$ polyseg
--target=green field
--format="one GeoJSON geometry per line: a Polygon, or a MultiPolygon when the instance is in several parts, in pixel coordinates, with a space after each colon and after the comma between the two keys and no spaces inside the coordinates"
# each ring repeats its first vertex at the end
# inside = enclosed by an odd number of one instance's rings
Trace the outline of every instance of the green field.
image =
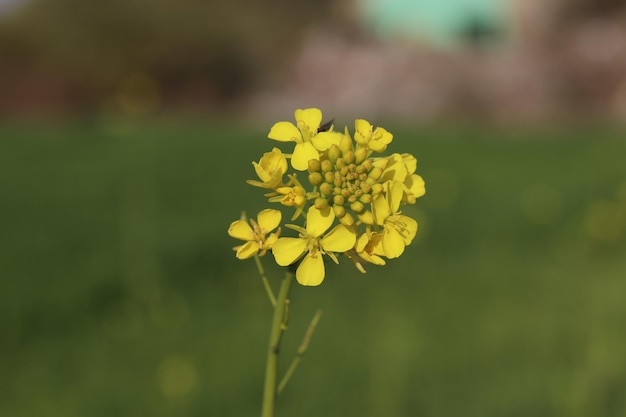
{"type": "MultiPolygon", "coordinates": [[[[418,236],[403,257],[360,275],[347,260],[328,267],[326,281],[319,288],[294,287],[284,351],[285,359],[294,352],[316,308],[325,311],[305,358],[278,403],[277,416],[417,416],[430,417],[625,416],[626,404],[626,132],[605,127],[559,128],[526,130],[498,128],[411,128],[382,124],[396,135],[389,152],[413,152],[427,185],[427,195],[404,211],[420,221],[418,236]]],[[[3,125],[0,134],[0,415],[18,417],[204,416],[259,416],[271,308],[252,261],[237,261],[231,249],[236,243],[225,232],[243,209],[253,215],[266,205],[261,191],[244,183],[255,176],[250,163],[277,143],[265,139],[268,128],[237,128],[205,122],[110,125],[97,122],[43,127],[3,125]]],[[[275,286],[283,273],[267,256],[265,265],[275,286]]]]}

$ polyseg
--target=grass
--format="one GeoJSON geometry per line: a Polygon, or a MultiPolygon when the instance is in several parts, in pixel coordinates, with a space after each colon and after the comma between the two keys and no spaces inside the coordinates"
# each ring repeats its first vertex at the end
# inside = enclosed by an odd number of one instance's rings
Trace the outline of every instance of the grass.
{"type": "MultiPolygon", "coordinates": [[[[427,195],[405,211],[418,219],[421,231],[404,256],[362,276],[347,262],[328,268],[327,281],[319,288],[294,288],[290,326],[285,336],[285,360],[294,352],[316,307],[325,311],[305,359],[278,402],[278,416],[623,416],[626,412],[626,333],[622,332],[626,306],[626,142],[620,129],[565,128],[508,132],[502,129],[385,127],[396,134],[391,151],[415,153],[427,185],[427,195]]],[[[258,416],[271,311],[253,263],[236,261],[230,248],[236,243],[225,234],[229,223],[244,210],[254,214],[266,205],[260,192],[243,183],[254,175],[250,162],[272,147],[263,130],[206,123],[151,123],[121,126],[91,123],[47,127],[0,126],[0,317],[3,336],[0,345],[0,416],[258,416]]],[[[267,271],[276,286],[282,272],[266,258],[267,271]]]]}

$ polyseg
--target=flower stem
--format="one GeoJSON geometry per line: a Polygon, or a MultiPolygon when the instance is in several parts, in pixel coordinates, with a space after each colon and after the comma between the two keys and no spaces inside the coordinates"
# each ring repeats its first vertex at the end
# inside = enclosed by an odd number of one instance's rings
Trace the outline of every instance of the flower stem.
{"type": "Polygon", "coordinates": [[[284,389],[287,383],[298,366],[304,354],[307,350],[313,333],[322,314],[322,310],[318,309],[316,313],[310,323],[301,344],[298,349],[296,355],[293,359],[287,371],[280,382],[277,389],[277,394],[280,394],[284,389]]]}
{"type": "Polygon", "coordinates": [[[270,335],[266,366],[265,382],[264,389],[262,411],[262,417],[273,417],[274,413],[274,409],[277,392],[277,378],[278,358],[281,338],[282,334],[286,327],[285,319],[286,307],[290,289],[294,276],[293,272],[287,271],[281,285],[275,307],[270,335]]]}
{"type": "Polygon", "coordinates": [[[273,292],[270,285],[259,256],[256,253],[254,257],[256,264],[257,268],[268,296],[273,307],[277,306],[276,305],[276,300],[273,292]]]}

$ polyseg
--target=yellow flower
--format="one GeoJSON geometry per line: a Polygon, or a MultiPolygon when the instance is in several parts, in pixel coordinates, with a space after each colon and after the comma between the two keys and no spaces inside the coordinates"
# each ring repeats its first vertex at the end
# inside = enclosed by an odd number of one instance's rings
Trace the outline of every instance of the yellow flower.
{"type": "Polygon", "coordinates": [[[401,154],[395,153],[388,157],[379,159],[375,162],[374,166],[382,169],[382,173],[379,179],[380,183],[399,182],[403,184],[403,191],[402,202],[414,204],[417,199],[425,194],[425,183],[421,176],[414,173],[417,167],[417,159],[412,155],[407,153],[401,154]]]}
{"type": "Polygon", "coordinates": [[[411,243],[417,231],[418,225],[415,220],[407,216],[403,215],[398,211],[403,195],[403,184],[399,182],[388,182],[386,185],[386,193],[382,193],[377,196],[373,203],[374,215],[377,225],[384,227],[381,241],[374,249],[373,253],[391,258],[398,258],[404,251],[405,247],[411,243]]]}
{"type": "Polygon", "coordinates": [[[309,160],[319,160],[319,151],[327,150],[332,144],[339,144],[342,134],[334,132],[324,132],[318,133],[322,119],[322,112],[316,108],[311,108],[307,109],[299,109],[295,111],[295,115],[296,125],[290,122],[282,121],[273,125],[268,135],[268,138],[282,142],[294,142],[296,143],[291,159],[291,163],[294,169],[301,171],[307,170],[309,160]]]}
{"type": "Polygon", "coordinates": [[[288,167],[285,155],[277,148],[273,148],[273,150],[264,154],[259,163],[253,162],[254,169],[261,182],[254,180],[248,180],[247,183],[251,185],[263,188],[274,189],[282,184],[282,177],[286,172],[288,167]]]}
{"type": "Polygon", "coordinates": [[[383,152],[386,148],[393,138],[392,134],[381,127],[374,128],[368,121],[361,119],[357,119],[355,122],[355,130],[354,139],[360,146],[368,148],[373,151],[378,152],[383,152]]]}
{"type": "Polygon", "coordinates": [[[376,249],[380,244],[382,237],[382,233],[372,233],[368,230],[367,232],[362,234],[357,238],[355,246],[352,250],[345,253],[346,256],[351,259],[359,271],[363,273],[367,273],[364,268],[362,262],[370,263],[376,265],[385,265],[386,263],[384,259],[374,253],[376,249]]]}
{"type": "Polygon", "coordinates": [[[246,259],[252,257],[260,251],[259,255],[263,256],[272,246],[277,240],[280,233],[280,227],[276,233],[272,233],[266,237],[266,234],[275,229],[280,223],[282,215],[280,211],[272,209],[265,209],[258,214],[256,223],[253,219],[249,219],[250,225],[245,220],[239,220],[232,222],[228,230],[228,234],[232,237],[247,242],[244,244],[233,249],[237,251],[236,256],[239,259],[246,259]]]}
{"type": "Polygon", "coordinates": [[[325,269],[322,255],[327,254],[335,263],[339,263],[334,252],[346,252],[354,247],[356,240],[355,233],[343,225],[338,225],[324,236],[320,238],[333,224],[335,217],[333,209],[319,210],[313,206],[308,209],[307,216],[306,228],[293,225],[286,226],[299,232],[301,237],[295,238],[280,238],[273,244],[272,251],[278,265],[283,266],[291,265],[306,253],[306,255],[296,270],[296,278],[301,285],[316,286],[321,284],[325,275],[325,269]]]}

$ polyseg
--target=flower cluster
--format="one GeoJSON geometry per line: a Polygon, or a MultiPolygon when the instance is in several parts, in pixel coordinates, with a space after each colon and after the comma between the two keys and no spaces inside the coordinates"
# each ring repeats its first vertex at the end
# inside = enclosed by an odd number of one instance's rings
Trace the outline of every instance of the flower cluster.
{"type": "Polygon", "coordinates": [[[243,219],[232,223],[228,231],[231,236],[247,243],[235,248],[239,260],[265,254],[270,249],[278,265],[287,266],[297,263],[296,278],[301,285],[320,285],[325,275],[323,254],[338,263],[337,254],[343,254],[352,260],[360,272],[365,272],[363,264],[385,265],[385,260],[399,257],[413,240],[418,228],[417,222],[400,211],[401,204],[412,204],[426,192],[423,179],[415,173],[417,166],[416,158],[409,153],[381,156],[393,139],[392,134],[380,127],[374,127],[367,120],[356,119],[353,138],[347,128],[342,132],[335,131],[332,123],[322,125],[322,113],[318,108],[295,111],[296,124],[284,121],[276,123],[270,130],[268,137],[278,142],[296,142],[292,153],[286,155],[278,147],[264,154],[258,162],[252,162],[259,180],[248,180],[249,184],[267,190],[268,201],[295,209],[291,221],[304,218],[304,226],[285,223],[284,227],[297,232],[297,237],[280,237],[281,228],[272,233],[281,223],[282,213],[274,208],[260,211],[256,221],[250,220],[251,226],[243,219]],[[295,172],[289,173],[289,161],[295,172]]]}

